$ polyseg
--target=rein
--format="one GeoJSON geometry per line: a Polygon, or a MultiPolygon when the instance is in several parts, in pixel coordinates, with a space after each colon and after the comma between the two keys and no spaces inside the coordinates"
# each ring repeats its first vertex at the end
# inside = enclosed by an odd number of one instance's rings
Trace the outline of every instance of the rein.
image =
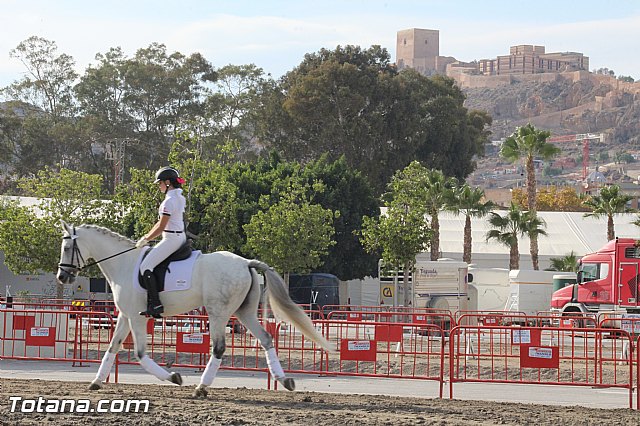
{"type": "Polygon", "coordinates": [[[73,231],[73,235],[63,237],[63,239],[71,239],[73,243],[71,261],[69,264],[65,263],[59,263],[58,266],[63,267],[72,268],[75,274],[85,269],[105,261],[121,255],[133,250],[138,247],[133,247],[112,255],[96,261],[87,264],[81,254],[76,242],[77,236],[74,226],[73,231]],[[74,264],[74,260],[77,256],[78,265],[77,266],[74,264]],[[80,266],[83,262],[85,266],[80,266]]]}
{"type": "Polygon", "coordinates": [[[85,265],[78,270],[80,270],[93,266],[102,262],[118,256],[124,254],[137,248],[138,247],[133,247],[120,252],[104,258],[85,265]]]}

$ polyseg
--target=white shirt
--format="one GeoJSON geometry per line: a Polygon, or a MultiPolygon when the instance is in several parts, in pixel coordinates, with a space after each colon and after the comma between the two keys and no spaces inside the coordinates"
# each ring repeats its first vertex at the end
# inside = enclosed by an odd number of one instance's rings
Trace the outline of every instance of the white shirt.
{"type": "Polygon", "coordinates": [[[183,215],[186,205],[186,201],[182,193],[182,189],[178,188],[167,191],[164,199],[159,207],[159,216],[165,215],[170,217],[165,229],[168,231],[183,231],[184,229],[183,215]]]}

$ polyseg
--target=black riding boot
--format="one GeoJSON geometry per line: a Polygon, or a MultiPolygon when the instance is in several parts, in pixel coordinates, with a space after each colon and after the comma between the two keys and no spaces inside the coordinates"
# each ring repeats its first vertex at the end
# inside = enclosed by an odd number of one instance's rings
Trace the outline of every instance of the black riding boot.
{"type": "Polygon", "coordinates": [[[146,286],[148,295],[148,300],[147,311],[140,312],[140,316],[141,315],[151,316],[155,318],[161,318],[161,314],[164,312],[164,308],[160,301],[157,286],[156,280],[155,276],[152,271],[146,270],[142,277],[143,281],[146,286]]]}

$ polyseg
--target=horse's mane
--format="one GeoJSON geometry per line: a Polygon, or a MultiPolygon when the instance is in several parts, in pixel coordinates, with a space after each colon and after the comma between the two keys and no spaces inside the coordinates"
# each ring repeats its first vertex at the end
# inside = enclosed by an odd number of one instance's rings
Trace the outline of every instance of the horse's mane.
{"type": "Polygon", "coordinates": [[[111,236],[115,238],[120,241],[126,241],[132,243],[136,243],[131,239],[121,235],[120,234],[105,227],[100,226],[91,224],[84,224],[79,226],[79,228],[93,229],[103,234],[111,236]]]}

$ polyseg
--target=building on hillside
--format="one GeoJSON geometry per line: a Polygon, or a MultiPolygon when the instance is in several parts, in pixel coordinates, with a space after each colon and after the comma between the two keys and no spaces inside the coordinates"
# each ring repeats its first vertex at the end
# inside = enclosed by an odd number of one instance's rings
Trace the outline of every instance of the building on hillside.
{"type": "Polygon", "coordinates": [[[495,59],[483,59],[477,62],[478,66],[476,70],[478,74],[489,75],[528,74],[562,72],[571,71],[588,70],[589,64],[589,58],[578,52],[567,52],[545,53],[545,46],[523,45],[510,46],[509,55],[505,55],[499,56],[495,59]]]}
{"type": "Polygon", "coordinates": [[[519,45],[511,46],[508,55],[503,55],[493,59],[483,59],[470,62],[463,62],[449,56],[441,56],[439,48],[439,30],[412,28],[403,30],[397,31],[396,54],[396,65],[399,69],[412,68],[424,75],[443,74],[452,77],[462,74],[494,76],[501,75],[554,73],[585,70],[589,70],[589,58],[578,52],[566,52],[546,53],[544,46],[526,45],[519,45]]]}
{"type": "Polygon", "coordinates": [[[397,32],[396,54],[396,64],[399,70],[410,68],[414,69],[420,73],[425,75],[444,74],[446,70],[447,65],[456,62],[456,58],[440,56],[439,51],[439,30],[412,28],[413,29],[402,30],[397,32]]]}

